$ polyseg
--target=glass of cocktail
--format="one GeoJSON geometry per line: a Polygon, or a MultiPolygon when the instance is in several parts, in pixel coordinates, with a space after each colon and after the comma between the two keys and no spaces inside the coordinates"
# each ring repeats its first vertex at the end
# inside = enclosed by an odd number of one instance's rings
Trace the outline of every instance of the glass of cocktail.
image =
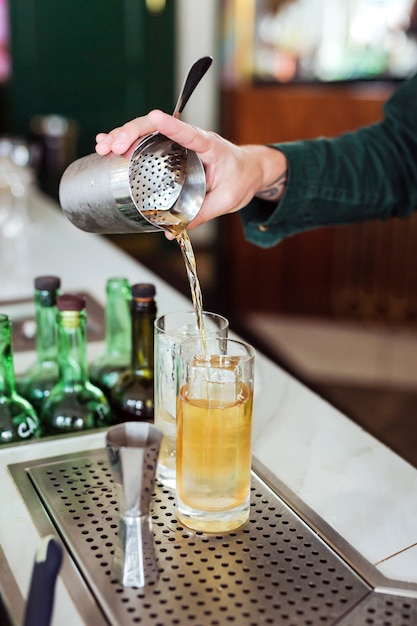
{"type": "MultiPolygon", "coordinates": [[[[164,486],[175,488],[176,482],[176,402],[177,380],[177,359],[180,345],[184,340],[201,335],[197,320],[197,316],[194,310],[171,312],[158,317],[155,322],[155,347],[154,404],[154,418],[155,426],[162,431],[163,437],[158,462],[156,477],[164,486]]],[[[215,313],[203,311],[202,316],[204,335],[211,336],[227,337],[229,321],[224,317],[215,313]]]]}
{"type": "Polygon", "coordinates": [[[181,344],[178,365],[177,423],[177,515],[180,523],[193,530],[211,533],[228,532],[242,526],[249,518],[250,494],[252,411],[255,350],[245,342],[227,338],[209,337],[204,341],[199,337],[185,341],[181,344]]]}

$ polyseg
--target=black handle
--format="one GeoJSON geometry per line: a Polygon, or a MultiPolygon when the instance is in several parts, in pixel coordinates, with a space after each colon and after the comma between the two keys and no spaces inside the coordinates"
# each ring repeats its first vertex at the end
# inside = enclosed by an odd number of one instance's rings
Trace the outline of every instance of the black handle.
{"type": "Polygon", "coordinates": [[[49,626],[51,619],[54,601],[54,596],[56,579],[61,566],[63,555],[63,549],[61,544],[53,535],[43,538],[36,554],[28,595],[23,626],[49,626]]]}
{"type": "Polygon", "coordinates": [[[183,110],[189,99],[196,87],[211,65],[213,60],[210,56],[206,56],[199,59],[194,63],[188,74],[181,91],[181,100],[178,104],[174,113],[174,115],[182,113],[183,110]]]}

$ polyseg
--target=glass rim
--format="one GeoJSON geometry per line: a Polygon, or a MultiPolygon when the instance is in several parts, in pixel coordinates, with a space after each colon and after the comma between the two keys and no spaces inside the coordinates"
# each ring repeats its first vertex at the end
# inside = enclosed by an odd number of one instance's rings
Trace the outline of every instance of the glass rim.
{"type": "MultiPolygon", "coordinates": [[[[185,315],[192,314],[195,318],[196,314],[194,309],[188,309],[186,310],[179,310],[171,311],[162,314],[158,316],[155,320],[154,324],[154,328],[160,331],[165,332],[172,332],[176,329],[170,329],[170,331],[160,326],[160,321],[164,318],[171,316],[180,314],[185,315]]],[[[214,317],[221,320],[225,322],[225,326],[218,328],[220,329],[229,328],[229,320],[224,316],[220,314],[211,311],[203,310],[202,313],[203,317],[206,315],[214,317]]],[[[209,334],[218,331],[213,330],[209,330],[207,334],[209,334]]]]}
{"type": "MultiPolygon", "coordinates": [[[[223,337],[213,336],[213,333],[207,333],[209,339],[214,340],[225,342],[229,344],[238,345],[243,347],[246,351],[246,353],[241,355],[230,355],[226,352],[225,356],[237,356],[243,361],[247,361],[252,359],[255,357],[256,351],[253,345],[249,343],[242,339],[238,339],[230,337],[223,337]]],[[[197,336],[187,338],[182,342],[179,348],[181,355],[183,350],[187,348],[187,346],[197,342],[201,344],[201,338],[198,334],[197,336]]],[[[208,349],[207,356],[213,356],[208,349]]]]}

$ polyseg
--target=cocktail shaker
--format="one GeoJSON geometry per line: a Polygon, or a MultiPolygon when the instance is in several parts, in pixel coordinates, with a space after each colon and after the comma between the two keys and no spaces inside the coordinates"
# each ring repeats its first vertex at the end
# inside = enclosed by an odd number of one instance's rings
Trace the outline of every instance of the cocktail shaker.
{"type": "Polygon", "coordinates": [[[204,168],[197,154],[191,150],[187,150],[165,137],[161,148],[161,142],[155,140],[156,133],[146,137],[132,150],[124,155],[110,154],[103,156],[94,153],[74,161],[65,171],[61,179],[59,191],[60,204],[66,216],[78,228],[85,231],[104,234],[119,234],[137,232],[153,232],[163,230],[177,224],[187,225],[198,213],[205,197],[206,185],[204,168]]]}

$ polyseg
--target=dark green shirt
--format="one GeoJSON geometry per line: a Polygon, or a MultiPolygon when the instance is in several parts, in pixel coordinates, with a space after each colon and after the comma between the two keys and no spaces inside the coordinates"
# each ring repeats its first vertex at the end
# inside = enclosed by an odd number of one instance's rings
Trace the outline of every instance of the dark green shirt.
{"type": "Polygon", "coordinates": [[[384,106],[384,118],[382,122],[330,139],[325,138],[277,144],[273,146],[285,153],[288,163],[288,179],[284,195],[276,205],[256,198],[240,212],[246,239],[262,247],[269,247],[279,242],[285,237],[303,231],[321,226],[351,223],[378,218],[385,219],[394,216],[407,216],[417,209],[417,74],[400,86],[384,106]]]}

